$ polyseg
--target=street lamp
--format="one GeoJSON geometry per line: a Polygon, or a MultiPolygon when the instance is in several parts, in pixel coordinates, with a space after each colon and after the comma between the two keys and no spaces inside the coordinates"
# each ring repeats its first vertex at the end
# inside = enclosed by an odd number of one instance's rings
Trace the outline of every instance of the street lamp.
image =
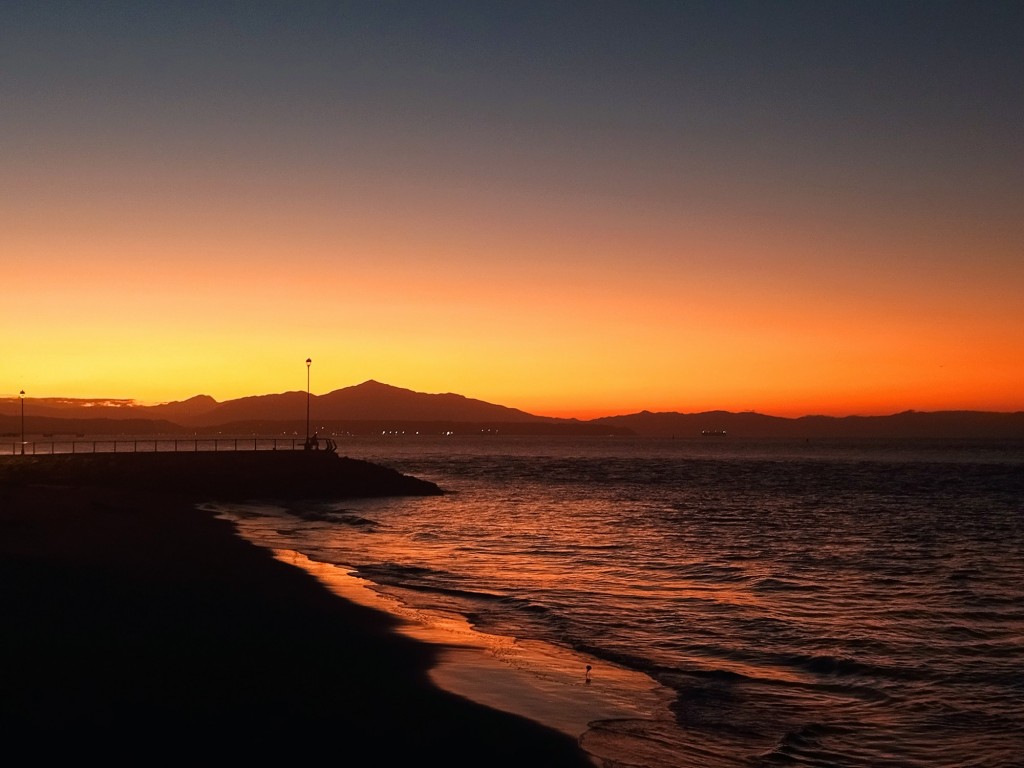
{"type": "Polygon", "coordinates": [[[24,417],[24,404],[25,390],[20,390],[21,410],[21,455],[24,455],[25,451],[25,440],[24,417]]]}
{"type": "Polygon", "coordinates": [[[309,437],[310,421],[310,374],[311,358],[306,358],[307,372],[307,398],[306,421],[306,448],[310,447],[309,437]]]}

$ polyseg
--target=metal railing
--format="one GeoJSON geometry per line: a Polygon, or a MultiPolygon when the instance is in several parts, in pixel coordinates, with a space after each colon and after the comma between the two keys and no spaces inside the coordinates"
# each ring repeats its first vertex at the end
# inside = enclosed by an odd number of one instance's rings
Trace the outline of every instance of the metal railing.
{"type": "MultiPolygon", "coordinates": [[[[0,455],[48,455],[61,454],[170,452],[303,450],[306,446],[306,438],[288,437],[212,437],[172,438],[168,437],[142,438],[116,436],[91,439],[77,438],[57,438],[27,441],[0,442],[0,455]]],[[[319,449],[329,448],[321,437],[319,449]]]]}

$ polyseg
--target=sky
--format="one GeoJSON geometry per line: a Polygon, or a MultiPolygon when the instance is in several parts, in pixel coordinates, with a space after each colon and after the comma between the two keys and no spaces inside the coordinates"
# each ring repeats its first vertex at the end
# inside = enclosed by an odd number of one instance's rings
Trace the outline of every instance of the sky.
{"type": "Polygon", "coordinates": [[[194,2],[8,2],[0,10],[0,396],[127,398],[155,404],[206,394],[218,400],[296,390],[322,394],[371,379],[424,393],[452,392],[540,415],[585,418],[649,411],[754,411],[774,415],[882,415],[908,410],[1024,411],[1024,4],[1017,2],[731,2],[194,2]]]}

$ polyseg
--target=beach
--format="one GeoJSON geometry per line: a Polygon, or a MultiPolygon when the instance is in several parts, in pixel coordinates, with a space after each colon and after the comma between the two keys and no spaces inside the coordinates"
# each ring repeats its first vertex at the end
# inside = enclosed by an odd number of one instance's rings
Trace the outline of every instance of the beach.
{"type": "Polygon", "coordinates": [[[435,687],[428,676],[440,650],[401,634],[387,614],[341,599],[308,573],[239,538],[232,524],[196,507],[195,489],[180,477],[129,485],[60,477],[54,482],[12,480],[9,473],[0,479],[0,617],[0,715],[8,748],[26,750],[36,761],[51,756],[129,758],[155,763],[199,756],[312,758],[391,765],[424,761],[453,765],[593,766],[573,738],[519,716],[479,705],[435,687]]]}

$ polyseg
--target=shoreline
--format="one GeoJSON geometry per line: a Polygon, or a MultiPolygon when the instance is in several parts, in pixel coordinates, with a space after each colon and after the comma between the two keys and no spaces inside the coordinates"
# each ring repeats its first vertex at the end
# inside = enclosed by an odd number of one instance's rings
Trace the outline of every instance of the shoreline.
{"type": "Polygon", "coordinates": [[[418,608],[408,608],[397,598],[378,591],[372,583],[347,571],[341,566],[315,561],[292,549],[274,549],[276,558],[309,573],[339,597],[386,613],[398,620],[396,631],[439,649],[428,675],[442,688],[478,703],[523,716],[564,733],[582,742],[591,726],[602,721],[651,720],[670,707],[671,695],[646,675],[569,650],[540,642],[487,634],[472,627],[467,619],[428,613],[418,608]],[[588,676],[587,662],[594,666],[593,679],[588,676]]]}
{"type": "Polygon", "coordinates": [[[233,524],[197,507],[182,487],[169,491],[95,484],[17,483],[0,479],[0,611],[6,628],[0,635],[0,710],[10,744],[25,747],[36,756],[65,754],[110,756],[118,754],[191,755],[215,752],[233,757],[279,755],[320,757],[342,752],[388,764],[438,761],[447,765],[546,765],[591,768],[595,765],[574,738],[529,719],[478,704],[439,688],[430,677],[441,651],[401,633],[393,616],[339,597],[311,575],[242,538],[233,524]]]}

